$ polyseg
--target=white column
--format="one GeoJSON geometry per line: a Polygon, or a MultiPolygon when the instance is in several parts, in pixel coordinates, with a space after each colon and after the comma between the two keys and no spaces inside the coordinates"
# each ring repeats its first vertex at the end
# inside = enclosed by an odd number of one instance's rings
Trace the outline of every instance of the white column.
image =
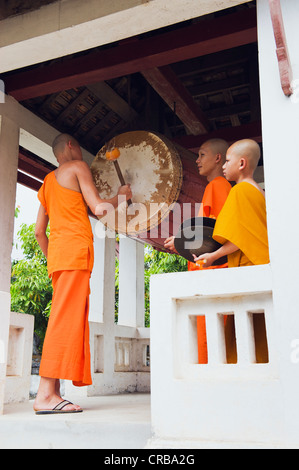
{"type": "Polygon", "coordinates": [[[299,36],[298,24],[299,4],[297,0],[281,0],[282,11],[290,57],[293,70],[295,92],[292,98],[287,98],[282,92],[276,50],[268,0],[257,0],[258,10],[259,60],[261,95],[264,161],[270,255],[273,278],[273,289],[274,311],[276,315],[277,339],[279,346],[280,372],[281,386],[284,392],[284,400],[276,405],[283,409],[285,427],[280,432],[285,434],[287,445],[298,443],[299,435],[298,421],[299,417],[298,395],[299,389],[299,365],[296,352],[293,348],[297,343],[299,337],[298,292],[299,266],[299,253],[297,242],[299,236],[298,205],[298,188],[299,168],[298,147],[299,111],[298,89],[299,69],[299,52],[298,48],[299,36]]]}
{"type": "Polygon", "coordinates": [[[144,327],[144,245],[141,243],[126,237],[122,236],[120,237],[119,262],[119,305],[118,324],[134,327],[144,327]]]}
{"type": "Polygon", "coordinates": [[[90,306],[89,321],[92,322],[103,323],[103,287],[105,267],[105,248],[106,242],[105,229],[104,225],[97,220],[90,218],[90,221],[93,229],[94,241],[94,265],[90,281],[90,287],[91,291],[90,298],[90,306]]]}
{"type": "Polygon", "coordinates": [[[3,413],[4,390],[6,374],[7,351],[10,319],[10,290],[11,268],[11,256],[13,239],[14,219],[18,162],[19,142],[19,127],[6,117],[0,116],[0,215],[0,326],[1,324],[0,333],[0,414],[3,413]]]}
{"type": "Polygon", "coordinates": [[[105,228],[101,222],[97,222],[95,230],[95,239],[94,243],[95,251],[95,264],[93,274],[96,277],[92,277],[91,284],[92,295],[97,297],[91,300],[97,304],[97,313],[100,317],[96,319],[93,317],[93,321],[101,322],[105,324],[109,324],[114,325],[115,301],[115,248],[116,244],[115,237],[115,233],[110,230],[105,228]]]}

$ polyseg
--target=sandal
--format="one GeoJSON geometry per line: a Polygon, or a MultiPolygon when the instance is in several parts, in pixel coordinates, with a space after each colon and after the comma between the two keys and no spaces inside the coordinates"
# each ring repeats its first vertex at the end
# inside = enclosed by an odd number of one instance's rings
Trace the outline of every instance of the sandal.
{"type": "Polygon", "coordinates": [[[82,409],[78,410],[64,410],[65,407],[69,405],[74,405],[70,401],[64,400],[63,401],[59,403],[56,407],[51,410],[45,410],[35,411],[35,414],[38,415],[60,414],[63,414],[80,413],[84,411],[82,409]]]}

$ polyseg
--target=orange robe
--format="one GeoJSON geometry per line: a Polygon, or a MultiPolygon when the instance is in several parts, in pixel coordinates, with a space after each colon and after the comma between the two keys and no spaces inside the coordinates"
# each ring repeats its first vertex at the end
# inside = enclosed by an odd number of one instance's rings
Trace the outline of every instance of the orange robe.
{"type": "Polygon", "coordinates": [[[51,172],[46,178],[38,193],[38,198],[48,214],[50,223],[50,232],[48,250],[48,272],[53,284],[53,295],[51,312],[44,345],[39,375],[44,377],[71,380],[77,386],[91,385],[89,334],[88,316],[89,312],[89,282],[94,260],[93,243],[93,236],[85,202],[81,193],[63,187],[57,182],[55,172],[51,172]]]}
{"type": "MultiPolygon", "coordinates": [[[[213,179],[207,186],[204,193],[198,216],[201,217],[206,217],[217,218],[226,200],[231,189],[231,185],[225,178],[220,176],[213,179]]],[[[208,360],[206,328],[205,316],[198,316],[197,319],[198,352],[198,360],[199,364],[207,364],[208,360]]],[[[202,269],[194,263],[188,262],[188,271],[194,271],[202,269]]],[[[206,269],[213,269],[227,267],[227,264],[220,266],[214,266],[206,269]]]]}
{"type": "MultiPolygon", "coordinates": [[[[243,182],[236,185],[231,191],[216,222],[213,234],[213,238],[223,245],[228,240],[240,248],[239,250],[228,256],[228,263],[229,267],[247,266],[265,264],[270,263],[269,255],[266,214],[266,208],[265,197],[258,189],[248,182],[243,182]]],[[[268,363],[268,349],[267,345],[265,321],[263,315],[254,315],[253,319],[256,343],[256,361],[260,363],[268,363]]],[[[237,355],[233,321],[233,317],[229,315],[226,327],[227,334],[226,339],[227,344],[228,362],[237,363],[237,355]]]]}

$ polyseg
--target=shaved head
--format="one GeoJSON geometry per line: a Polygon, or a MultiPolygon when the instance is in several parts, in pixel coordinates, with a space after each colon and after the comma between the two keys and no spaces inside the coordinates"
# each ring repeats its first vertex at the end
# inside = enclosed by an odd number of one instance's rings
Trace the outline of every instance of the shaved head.
{"type": "Polygon", "coordinates": [[[248,162],[250,169],[254,171],[258,165],[261,156],[261,152],[260,147],[256,141],[249,139],[244,139],[234,143],[230,148],[230,150],[236,157],[241,158],[246,158],[248,162]]]}
{"type": "Polygon", "coordinates": [[[225,140],[217,138],[213,138],[215,139],[211,139],[205,142],[204,145],[208,145],[213,153],[216,155],[216,154],[220,154],[223,162],[224,163],[227,151],[229,147],[229,145],[225,140]]]}
{"type": "Polygon", "coordinates": [[[52,147],[53,152],[56,157],[56,159],[58,155],[64,151],[66,145],[70,142],[75,146],[75,145],[79,145],[76,139],[74,139],[71,135],[67,134],[60,134],[55,138],[53,142],[52,147]]]}

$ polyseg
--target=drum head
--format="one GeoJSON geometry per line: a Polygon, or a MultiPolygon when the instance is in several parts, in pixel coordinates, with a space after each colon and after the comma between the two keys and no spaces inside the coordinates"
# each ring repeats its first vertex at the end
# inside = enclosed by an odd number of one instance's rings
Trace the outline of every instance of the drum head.
{"type": "MultiPolygon", "coordinates": [[[[183,257],[189,261],[194,262],[193,254],[199,256],[206,253],[210,253],[215,251],[222,246],[212,238],[215,224],[215,219],[204,217],[195,217],[197,218],[186,219],[181,226],[175,238],[174,243],[177,252],[183,257]]],[[[212,264],[216,266],[224,264],[228,261],[226,256],[217,260],[212,264]]]]}
{"type": "Polygon", "coordinates": [[[117,232],[132,236],[136,236],[158,226],[171,210],[171,206],[177,201],[181,190],[183,175],[182,165],[179,153],[173,144],[164,137],[154,133],[145,131],[133,131],[116,136],[99,151],[91,166],[91,170],[95,184],[102,199],[109,199],[115,196],[121,185],[113,161],[106,160],[106,150],[115,147],[119,149],[120,155],[117,160],[126,184],[131,184],[133,205],[127,207],[125,203],[121,208],[116,210],[100,219],[107,227],[117,232]]]}

